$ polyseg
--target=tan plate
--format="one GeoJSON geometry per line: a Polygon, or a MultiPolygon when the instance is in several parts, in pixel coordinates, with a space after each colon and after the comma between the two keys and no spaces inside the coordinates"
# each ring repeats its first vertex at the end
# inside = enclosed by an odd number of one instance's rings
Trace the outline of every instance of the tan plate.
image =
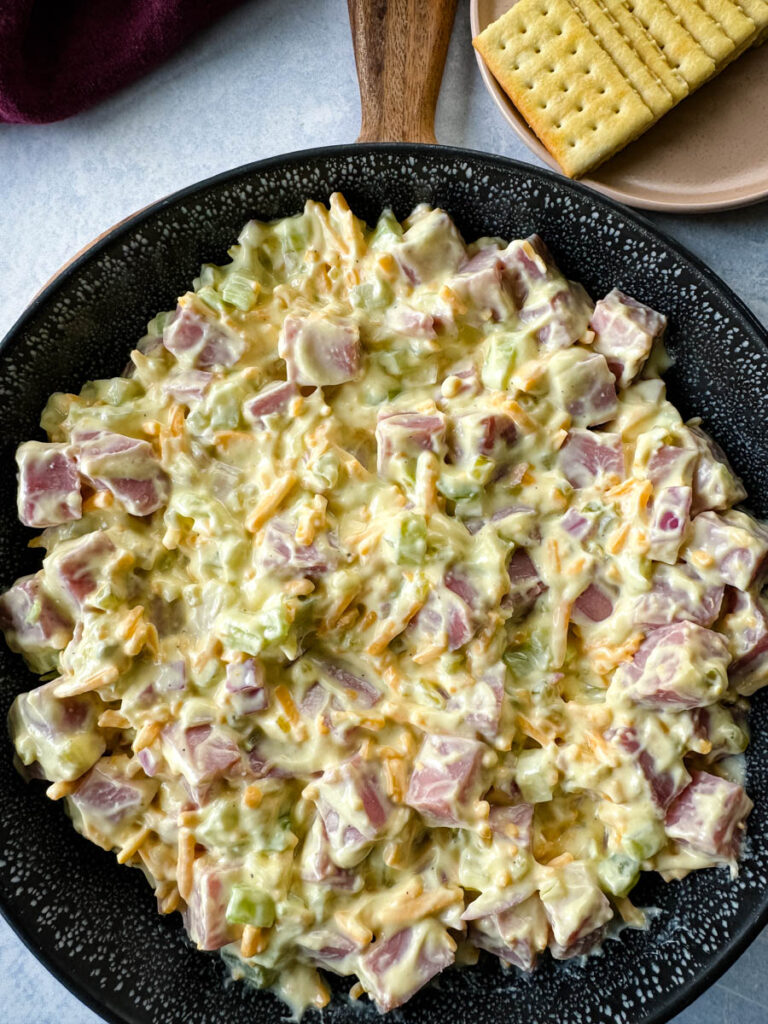
{"type": "MultiPolygon", "coordinates": [[[[649,132],[581,181],[602,193],[634,207],[667,211],[688,212],[719,210],[747,205],[768,197],[768,41],[763,46],[745,53],[720,75],[664,117],[649,132]]],[[[561,170],[524,120],[489,71],[480,55],[476,54],[484,82],[507,121],[525,144],[544,162],[555,170],[561,170]]],[[[470,0],[471,29],[473,37],[512,6],[511,0],[470,0]]]]}

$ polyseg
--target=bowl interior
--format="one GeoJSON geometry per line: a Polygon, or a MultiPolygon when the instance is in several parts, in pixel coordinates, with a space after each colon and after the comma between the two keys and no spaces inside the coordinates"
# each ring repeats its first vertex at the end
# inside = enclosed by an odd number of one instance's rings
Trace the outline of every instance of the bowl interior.
{"type": "MultiPolygon", "coordinates": [[[[356,213],[372,221],[387,204],[402,218],[420,201],[441,205],[454,216],[466,237],[542,235],[565,272],[598,296],[616,285],[668,314],[669,348],[676,362],[668,377],[670,395],[685,415],[700,415],[746,481],[755,513],[768,515],[768,351],[764,331],[720,281],[649,226],[596,194],[524,165],[440,147],[385,146],[339,148],[268,161],[234,171],[165,200],[109,235],[54,282],[16,325],[0,348],[0,482],[0,586],[37,566],[39,556],[25,548],[29,533],[16,522],[13,452],[20,440],[41,436],[37,420],[50,392],[77,391],[85,380],[119,373],[148,319],[186,289],[203,261],[221,261],[249,217],[268,219],[298,212],[306,198],[324,200],[340,189],[356,213]]],[[[0,902],[13,926],[61,979],[110,1020],[161,1024],[181,1021],[262,1024],[283,1019],[284,1009],[274,996],[225,983],[225,970],[216,955],[197,953],[185,942],[178,918],[159,918],[149,889],[139,872],[118,868],[113,857],[75,835],[60,806],[47,801],[39,784],[26,786],[12,768],[9,742],[0,751],[0,902]]],[[[545,965],[529,978],[505,970],[485,956],[476,968],[448,971],[392,1019],[433,1024],[450,1021],[561,1022],[635,1024],[665,1021],[719,974],[765,921],[768,904],[768,704],[758,695],[752,711],[753,738],[748,757],[748,789],[755,803],[739,879],[731,881],[724,870],[702,872],[668,886],[649,876],[638,891],[640,905],[657,908],[648,931],[627,931],[584,964],[545,965]]],[[[0,646],[0,704],[5,714],[15,694],[36,683],[21,661],[0,646]]],[[[335,998],[322,1017],[331,1024],[378,1017],[371,1005],[335,998]]]]}

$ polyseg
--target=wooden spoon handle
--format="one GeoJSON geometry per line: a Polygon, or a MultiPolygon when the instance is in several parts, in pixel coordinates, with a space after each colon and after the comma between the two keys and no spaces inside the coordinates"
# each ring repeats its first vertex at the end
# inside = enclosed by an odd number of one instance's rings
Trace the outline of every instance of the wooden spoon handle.
{"type": "Polygon", "coordinates": [[[348,4],[361,101],[362,117],[358,142],[398,141],[435,143],[434,122],[436,106],[457,0],[348,0],[348,4]]]}

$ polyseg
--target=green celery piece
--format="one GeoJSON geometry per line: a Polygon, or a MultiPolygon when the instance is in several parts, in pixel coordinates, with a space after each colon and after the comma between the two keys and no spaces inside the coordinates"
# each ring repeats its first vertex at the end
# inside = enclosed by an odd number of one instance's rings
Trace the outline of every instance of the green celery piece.
{"type": "Polygon", "coordinates": [[[413,565],[422,565],[425,559],[427,551],[427,533],[426,522],[423,516],[414,515],[405,517],[401,522],[396,544],[396,559],[398,564],[413,565]]]}
{"type": "Polygon", "coordinates": [[[199,299],[215,311],[221,313],[226,313],[226,308],[223,299],[213,286],[205,285],[199,289],[196,293],[199,299]]]}
{"type": "Polygon", "coordinates": [[[614,854],[600,861],[597,870],[598,878],[603,889],[620,898],[627,896],[638,880],[640,866],[637,860],[623,854],[614,854]]]}
{"type": "Polygon", "coordinates": [[[148,322],[147,327],[147,335],[151,337],[161,337],[168,322],[175,314],[175,310],[158,313],[153,319],[148,322]]]}
{"type": "Polygon", "coordinates": [[[385,209],[380,216],[370,242],[370,247],[377,250],[387,250],[394,244],[398,243],[402,240],[403,232],[402,226],[397,220],[391,209],[385,209]]]}
{"type": "Polygon", "coordinates": [[[273,984],[276,979],[277,973],[274,969],[266,968],[252,961],[245,960],[235,951],[225,947],[219,952],[235,978],[242,980],[246,984],[258,989],[267,988],[273,984]]]}
{"type": "Polygon", "coordinates": [[[253,282],[245,275],[230,271],[225,278],[220,288],[220,292],[224,301],[246,313],[256,305],[257,295],[253,287],[253,282]]]}
{"type": "Polygon", "coordinates": [[[657,821],[649,821],[644,824],[637,826],[632,833],[622,840],[622,847],[629,856],[640,862],[651,858],[662,849],[666,842],[666,834],[662,823],[657,821]]]}
{"type": "Polygon", "coordinates": [[[232,890],[226,911],[226,918],[231,923],[236,923],[261,928],[270,928],[275,922],[275,905],[271,896],[261,890],[242,885],[234,885],[232,890]]]}

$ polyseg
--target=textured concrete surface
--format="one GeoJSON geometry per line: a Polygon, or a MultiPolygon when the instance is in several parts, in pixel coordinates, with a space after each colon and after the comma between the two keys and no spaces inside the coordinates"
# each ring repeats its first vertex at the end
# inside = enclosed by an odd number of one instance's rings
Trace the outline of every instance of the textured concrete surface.
{"type": "MultiPolygon", "coordinates": [[[[196,180],[255,159],[309,147],[354,141],[360,111],[344,0],[311,0],[301,4],[275,0],[255,0],[222,20],[155,73],[94,110],[62,123],[42,127],[0,126],[0,337],[11,326],[35,293],[67,259],[112,224],[150,202],[196,180]]],[[[712,266],[764,322],[768,324],[768,203],[737,212],[689,217],[651,214],[650,218],[712,266]]],[[[461,0],[436,118],[439,141],[536,162],[505,124],[482,85],[470,44],[468,3],[461,0]]],[[[4,923],[0,923],[0,1018],[10,1024],[94,1024],[98,1019],[43,969],[4,923]]],[[[768,954],[768,933],[764,933],[722,980],[675,1020],[679,1024],[768,1024],[768,975],[762,967],[768,954]]]]}

